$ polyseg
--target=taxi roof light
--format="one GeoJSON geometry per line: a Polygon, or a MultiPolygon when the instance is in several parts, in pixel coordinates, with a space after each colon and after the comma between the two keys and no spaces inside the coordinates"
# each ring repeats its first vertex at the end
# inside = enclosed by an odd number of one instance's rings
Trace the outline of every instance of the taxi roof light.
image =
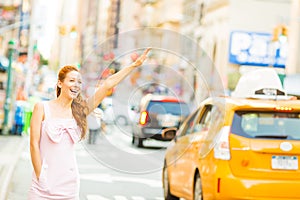
{"type": "Polygon", "coordinates": [[[243,98],[250,98],[257,95],[267,95],[272,97],[283,96],[285,95],[283,87],[279,77],[277,73],[274,69],[268,68],[263,68],[259,69],[256,69],[242,75],[237,84],[235,90],[230,94],[234,97],[243,98]]]}
{"type": "Polygon", "coordinates": [[[274,107],[274,110],[278,111],[282,111],[286,112],[293,111],[293,108],[284,106],[276,106],[278,107],[274,107]]]}
{"type": "Polygon", "coordinates": [[[270,96],[284,95],[286,94],[282,91],[278,89],[274,88],[263,88],[259,90],[257,90],[256,89],[255,94],[260,94],[270,96]]]}

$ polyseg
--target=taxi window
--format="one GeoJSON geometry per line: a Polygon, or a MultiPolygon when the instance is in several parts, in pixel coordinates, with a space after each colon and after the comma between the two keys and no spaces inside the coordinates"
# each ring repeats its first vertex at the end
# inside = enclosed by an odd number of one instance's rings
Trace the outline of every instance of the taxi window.
{"type": "Polygon", "coordinates": [[[211,118],[212,105],[206,105],[204,108],[203,114],[202,114],[200,118],[199,123],[196,124],[194,128],[193,132],[197,132],[206,131],[209,129],[211,122],[212,121],[211,118]]]}
{"type": "Polygon", "coordinates": [[[262,112],[240,111],[235,113],[233,121],[232,128],[231,132],[238,135],[250,138],[283,139],[296,140],[300,140],[300,113],[289,113],[267,112],[262,112]]]}
{"type": "Polygon", "coordinates": [[[196,111],[192,114],[191,115],[186,121],[180,128],[178,132],[179,132],[179,135],[177,136],[183,136],[191,133],[192,129],[194,126],[195,118],[198,116],[199,110],[196,111]]]}
{"type": "Polygon", "coordinates": [[[204,156],[208,154],[215,144],[215,140],[216,136],[219,132],[219,130],[223,127],[225,110],[220,107],[221,106],[215,105],[206,105],[205,108],[204,112],[200,118],[199,123],[194,126],[194,132],[197,133],[205,134],[204,136],[206,142],[202,144],[201,148],[199,152],[200,156],[204,156]]]}

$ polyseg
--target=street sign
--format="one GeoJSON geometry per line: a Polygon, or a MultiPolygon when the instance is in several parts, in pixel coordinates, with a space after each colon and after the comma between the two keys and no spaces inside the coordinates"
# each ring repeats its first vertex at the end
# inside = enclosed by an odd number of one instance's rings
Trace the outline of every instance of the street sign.
{"type": "Polygon", "coordinates": [[[229,62],[232,63],[241,65],[264,66],[271,66],[279,68],[285,68],[285,64],[287,55],[287,41],[283,42],[277,41],[272,41],[272,34],[267,33],[263,33],[240,31],[234,31],[230,34],[229,57],[229,62]]]}

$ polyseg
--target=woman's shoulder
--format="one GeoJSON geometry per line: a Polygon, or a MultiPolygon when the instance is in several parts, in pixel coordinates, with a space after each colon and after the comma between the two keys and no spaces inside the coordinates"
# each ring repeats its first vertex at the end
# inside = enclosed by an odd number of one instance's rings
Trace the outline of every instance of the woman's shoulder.
{"type": "Polygon", "coordinates": [[[36,102],[34,106],[34,109],[41,109],[44,105],[45,104],[41,101],[37,102],[36,102]]]}
{"type": "Polygon", "coordinates": [[[43,110],[45,105],[45,104],[49,104],[51,101],[52,100],[48,100],[46,101],[42,101],[36,102],[34,106],[34,110],[43,110]]]}
{"type": "Polygon", "coordinates": [[[33,111],[33,116],[39,116],[43,118],[44,112],[44,107],[43,102],[38,102],[34,104],[33,111]]]}

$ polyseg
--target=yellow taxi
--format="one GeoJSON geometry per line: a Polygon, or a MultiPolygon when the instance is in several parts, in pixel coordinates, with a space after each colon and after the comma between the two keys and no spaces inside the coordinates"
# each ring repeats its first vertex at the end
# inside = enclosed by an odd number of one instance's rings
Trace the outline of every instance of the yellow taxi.
{"type": "MultiPolygon", "coordinates": [[[[172,141],[166,151],[162,176],[165,200],[176,200],[182,198],[189,200],[229,200],[239,199],[244,200],[285,200],[300,199],[300,171],[299,167],[300,145],[300,101],[286,95],[277,88],[262,88],[256,87],[252,96],[247,95],[231,97],[211,97],[202,102],[195,111],[185,121],[176,132],[176,136],[172,141]]],[[[175,129],[166,129],[163,134],[171,135],[175,129]]]]}

